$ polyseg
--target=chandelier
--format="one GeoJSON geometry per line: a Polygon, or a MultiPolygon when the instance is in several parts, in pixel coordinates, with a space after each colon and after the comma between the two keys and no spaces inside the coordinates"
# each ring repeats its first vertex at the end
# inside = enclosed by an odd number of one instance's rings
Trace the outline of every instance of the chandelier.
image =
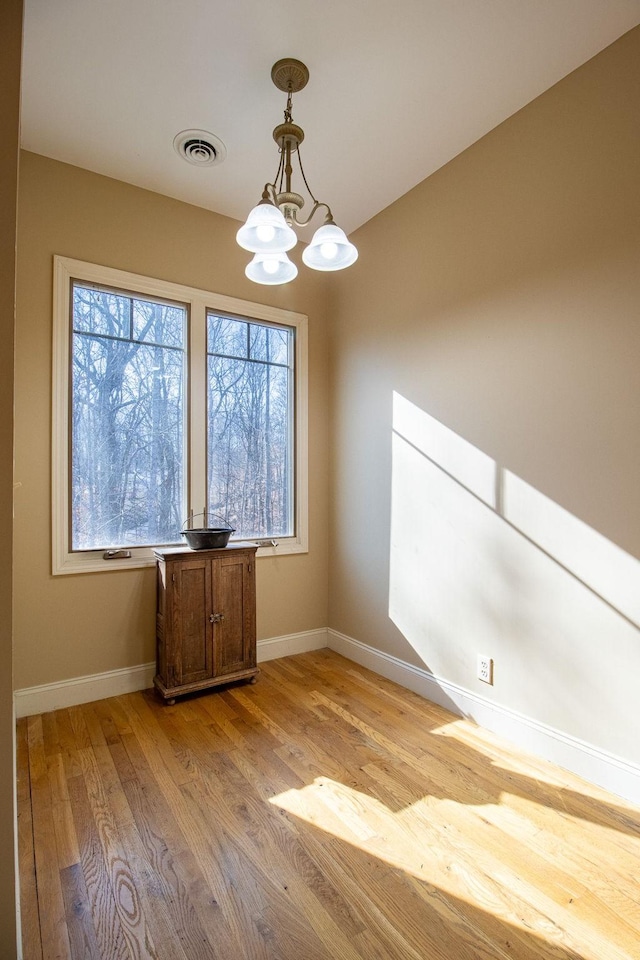
{"type": "Polygon", "coordinates": [[[246,276],[254,282],[272,285],[287,283],[297,276],[297,267],[286,255],[298,242],[293,226],[305,227],[321,207],[326,211],[323,225],[318,228],[301,255],[305,265],[319,271],[333,271],[343,269],[354,263],[358,256],[357,249],[335,223],[329,206],[317,200],[309,187],[301,162],[300,145],[304,138],[304,131],[292,120],[292,96],[306,86],[309,78],[308,68],[300,61],[286,57],[273,65],[270,75],[275,86],[288,94],[283,122],[274,128],[273,137],[279,148],[279,165],[273,182],[265,184],[261,201],[251,211],[236,236],[239,246],[255,254],[245,270],[246,276]],[[301,176],[313,205],[307,218],[301,219],[300,212],[304,204],[303,196],[291,189],[292,159],[296,154],[301,176]]]}

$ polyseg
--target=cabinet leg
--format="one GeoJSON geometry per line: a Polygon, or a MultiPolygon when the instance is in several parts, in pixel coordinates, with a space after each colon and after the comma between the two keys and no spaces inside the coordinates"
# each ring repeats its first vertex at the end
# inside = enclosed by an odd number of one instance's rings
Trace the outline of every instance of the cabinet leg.
{"type": "Polygon", "coordinates": [[[173,705],[176,703],[176,699],[174,698],[170,698],[165,701],[167,705],[173,705]]]}
{"type": "Polygon", "coordinates": [[[250,684],[254,684],[257,682],[257,678],[258,677],[254,676],[250,678],[250,684]]]}

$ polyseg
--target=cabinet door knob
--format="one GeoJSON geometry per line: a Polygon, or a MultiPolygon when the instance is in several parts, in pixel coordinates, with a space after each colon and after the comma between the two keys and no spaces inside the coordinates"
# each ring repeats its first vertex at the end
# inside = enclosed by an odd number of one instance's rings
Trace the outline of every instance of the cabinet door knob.
{"type": "Polygon", "coordinates": [[[211,613],[209,619],[211,623],[218,623],[225,620],[224,614],[218,613],[211,613]]]}

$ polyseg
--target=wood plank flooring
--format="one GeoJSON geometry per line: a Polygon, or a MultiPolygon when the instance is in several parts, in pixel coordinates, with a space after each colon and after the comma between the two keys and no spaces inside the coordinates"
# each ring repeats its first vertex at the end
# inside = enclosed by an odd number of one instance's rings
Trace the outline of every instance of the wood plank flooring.
{"type": "Polygon", "coordinates": [[[236,685],[164,706],[150,690],[32,717],[19,722],[19,843],[24,960],[140,960],[490,960],[638,960],[640,956],[640,811],[551,765],[520,754],[491,735],[328,650],[266,662],[256,685],[236,685]]]}

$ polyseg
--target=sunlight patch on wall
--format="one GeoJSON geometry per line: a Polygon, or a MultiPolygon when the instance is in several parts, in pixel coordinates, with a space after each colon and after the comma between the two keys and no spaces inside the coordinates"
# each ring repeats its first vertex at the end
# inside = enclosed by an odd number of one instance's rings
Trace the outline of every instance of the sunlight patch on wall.
{"type": "MultiPolygon", "coordinates": [[[[426,658],[434,648],[452,636],[474,634],[479,650],[493,639],[492,623],[487,608],[499,601],[502,590],[500,571],[486,560],[494,537],[495,514],[480,500],[438,467],[409,441],[396,433],[393,437],[393,470],[389,611],[392,619],[422,657],[426,658]]],[[[454,665],[448,660],[454,649],[450,646],[446,652],[443,648],[438,670],[446,672],[454,665]]],[[[484,476],[476,486],[482,488],[487,495],[494,483],[484,476]]]]}
{"type": "Polygon", "coordinates": [[[640,562],[586,524],[512,473],[504,469],[502,473],[502,509],[505,518],[564,567],[635,624],[640,627],[640,562]]]}
{"type": "Polygon", "coordinates": [[[631,758],[623,725],[602,720],[618,715],[624,704],[638,701],[632,665],[638,662],[640,642],[636,625],[640,620],[640,563],[402,396],[395,394],[392,440],[392,469],[389,616],[432,674],[487,696],[578,738],[635,761],[640,760],[640,744],[635,744],[631,758]],[[478,653],[495,659],[494,686],[480,685],[476,673],[478,653]]]}
{"type": "Polygon", "coordinates": [[[439,467],[459,482],[469,491],[490,506],[496,506],[496,463],[490,457],[432,417],[426,414],[418,407],[394,391],[393,398],[393,429],[397,436],[403,438],[418,451],[437,463],[439,467]]]}

